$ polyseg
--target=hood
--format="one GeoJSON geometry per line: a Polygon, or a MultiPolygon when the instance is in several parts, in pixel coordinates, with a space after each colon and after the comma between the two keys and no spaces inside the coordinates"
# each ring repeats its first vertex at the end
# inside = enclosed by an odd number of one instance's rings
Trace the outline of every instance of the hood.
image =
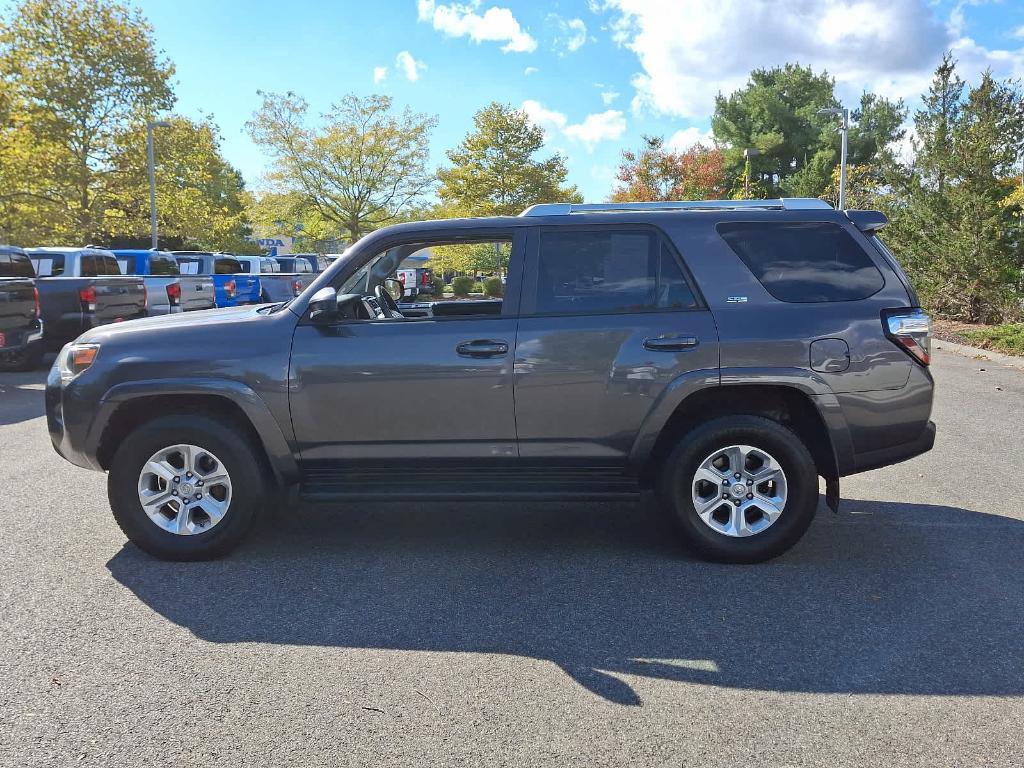
{"type": "Polygon", "coordinates": [[[84,342],[103,343],[136,337],[157,338],[164,333],[171,335],[187,332],[207,334],[215,341],[219,333],[227,332],[230,327],[261,322],[273,316],[258,312],[259,306],[234,307],[185,312],[176,314],[151,317],[104,325],[86,332],[79,337],[78,341],[84,342]]]}

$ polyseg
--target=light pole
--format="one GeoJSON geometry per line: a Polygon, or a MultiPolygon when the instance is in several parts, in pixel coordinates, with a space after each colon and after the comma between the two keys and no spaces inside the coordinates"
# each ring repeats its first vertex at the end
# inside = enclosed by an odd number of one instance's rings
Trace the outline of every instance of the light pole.
{"type": "Polygon", "coordinates": [[[151,240],[151,246],[155,251],[158,247],[155,167],[153,132],[154,128],[165,128],[170,127],[169,121],[147,121],[147,142],[148,172],[150,196],[151,240]]]}
{"type": "Polygon", "coordinates": [[[819,110],[817,114],[832,114],[841,116],[842,120],[840,129],[841,139],[840,182],[838,208],[845,211],[846,205],[846,189],[847,167],[848,143],[849,115],[849,109],[845,108],[824,108],[819,110]]]}
{"type": "Polygon", "coordinates": [[[743,155],[745,159],[745,172],[744,195],[745,200],[750,198],[749,189],[750,185],[751,163],[751,158],[759,156],[761,154],[760,150],[753,148],[747,148],[743,150],[743,155]]]}

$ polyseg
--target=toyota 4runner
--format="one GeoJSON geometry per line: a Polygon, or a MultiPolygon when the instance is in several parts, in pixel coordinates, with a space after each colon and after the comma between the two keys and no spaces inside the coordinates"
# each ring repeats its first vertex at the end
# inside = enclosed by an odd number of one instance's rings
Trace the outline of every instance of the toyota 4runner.
{"type": "Polygon", "coordinates": [[[549,500],[633,499],[649,488],[675,521],[685,542],[704,557],[733,562],[757,562],[783,553],[803,535],[815,513],[821,476],[828,506],[838,508],[840,477],[909,459],[933,447],[928,321],[907,278],[878,236],[887,219],[872,211],[837,211],[819,200],[783,200],[533,206],[520,216],[407,223],[379,230],[357,242],[299,296],[284,303],[140,320],[91,330],[63,348],[47,382],[47,423],[56,451],[76,465],[108,472],[109,500],[116,520],[129,539],[157,558],[188,560],[219,556],[239,544],[261,509],[300,498],[341,503],[372,499],[549,500]],[[407,256],[425,249],[481,247],[509,253],[505,296],[486,300],[436,300],[416,318],[402,316],[395,271],[407,256]]]}

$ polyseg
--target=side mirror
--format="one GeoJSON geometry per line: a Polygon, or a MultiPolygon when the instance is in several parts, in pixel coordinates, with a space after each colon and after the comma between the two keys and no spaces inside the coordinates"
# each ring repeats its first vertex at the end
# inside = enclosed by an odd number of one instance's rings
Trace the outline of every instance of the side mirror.
{"type": "Polygon", "coordinates": [[[337,318],[338,310],[337,291],[332,287],[328,286],[318,290],[312,297],[308,305],[309,320],[316,322],[330,322],[337,318]]]}
{"type": "Polygon", "coordinates": [[[404,293],[404,285],[401,281],[391,278],[383,280],[383,287],[397,304],[402,300],[404,293]]]}

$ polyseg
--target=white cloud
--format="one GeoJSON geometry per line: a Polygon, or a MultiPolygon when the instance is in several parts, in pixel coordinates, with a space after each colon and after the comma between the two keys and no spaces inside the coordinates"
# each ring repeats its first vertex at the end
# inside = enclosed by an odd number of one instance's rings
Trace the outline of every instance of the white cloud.
{"type": "Polygon", "coordinates": [[[396,68],[403,73],[407,80],[414,82],[418,80],[420,72],[427,69],[426,64],[415,59],[409,51],[403,50],[397,54],[395,61],[396,68]]]}
{"type": "Polygon", "coordinates": [[[526,76],[540,72],[539,68],[533,66],[529,66],[524,69],[523,74],[526,76]]]}
{"type": "Polygon", "coordinates": [[[608,110],[604,112],[589,115],[579,124],[566,126],[563,132],[570,138],[582,142],[590,152],[598,142],[608,140],[617,139],[622,136],[626,128],[626,123],[623,113],[618,110],[608,110]]]}
{"type": "Polygon", "coordinates": [[[620,93],[615,91],[606,91],[601,93],[601,97],[603,102],[605,106],[611,105],[620,95],[620,93]]]}
{"type": "Polygon", "coordinates": [[[378,83],[383,82],[387,78],[388,74],[388,67],[384,66],[378,66],[373,68],[373,77],[374,83],[378,83]]]}
{"type": "Polygon", "coordinates": [[[670,136],[666,143],[669,148],[676,152],[684,152],[697,144],[701,144],[708,147],[713,146],[713,135],[711,130],[702,132],[693,126],[677,131],[670,136]]]}
{"type": "Polygon", "coordinates": [[[547,18],[549,26],[557,26],[557,31],[553,39],[554,48],[563,54],[566,52],[571,53],[580,49],[587,42],[587,29],[584,21],[579,18],[565,19],[556,14],[549,14],[547,18]]]}
{"type": "Polygon", "coordinates": [[[626,122],[623,113],[618,110],[611,110],[586,116],[581,123],[572,124],[564,113],[549,109],[536,100],[523,101],[522,108],[533,123],[543,128],[550,139],[559,133],[572,141],[583,143],[588,152],[593,150],[594,146],[602,141],[621,138],[626,128],[626,122]]]}
{"type": "Polygon", "coordinates": [[[609,0],[602,7],[612,12],[613,39],[637,55],[641,69],[631,80],[635,90],[633,109],[684,117],[706,117],[713,109],[715,94],[743,87],[752,69],[796,62],[826,71],[836,78],[841,96],[856,98],[863,89],[885,86],[891,96],[916,97],[945,49],[955,44],[955,32],[936,16],[931,0],[790,0],[782,13],[774,0],[609,0]]]}
{"type": "Polygon", "coordinates": [[[1024,25],[1019,26],[1012,31],[1011,36],[1018,39],[1024,39],[1024,25]]]}
{"type": "Polygon", "coordinates": [[[481,15],[476,12],[479,7],[479,0],[474,0],[469,6],[456,3],[438,5],[434,0],[417,0],[418,20],[432,23],[433,28],[451,37],[460,37],[467,36],[474,42],[478,43],[486,41],[503,42],[502,52],[533,52],[537,47],[537,41],[522,28],[509,9],[495,6],[489,8],[481,15]]]}

